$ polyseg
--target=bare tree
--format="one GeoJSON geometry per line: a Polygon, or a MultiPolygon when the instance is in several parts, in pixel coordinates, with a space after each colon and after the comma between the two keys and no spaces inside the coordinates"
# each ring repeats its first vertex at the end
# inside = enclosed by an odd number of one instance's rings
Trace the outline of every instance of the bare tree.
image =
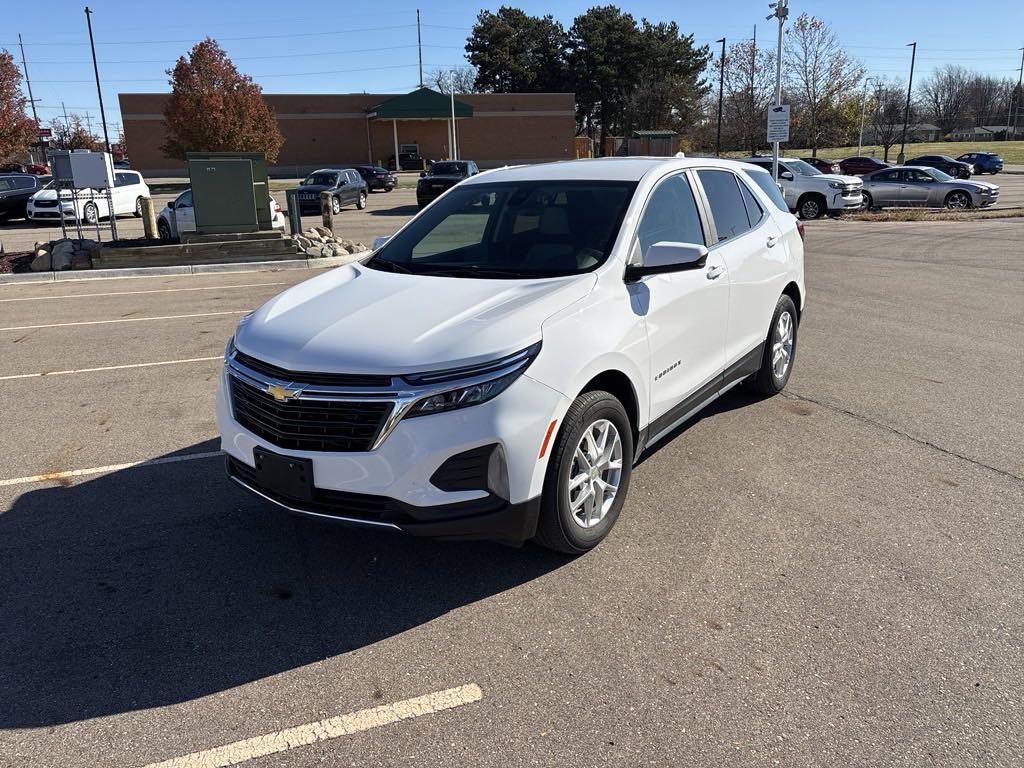
{"type": "Polygon", "coordinates": [[[425,85],[447,95],[451,90],[451,80],[454,73],[455,93],[478,93],[475,83],[477,72],[475,68],[470,66],[464,66],[453,69],[436,68],[428,72],[425,77],[425,85]]]}
{"type": "MultiPolygon", "coordinates": [[[[900,140],[902,134],[906,92],[906,86],[897,79],[885,82],[876,82],[876,88],[872,103],[871,124],[874,142],[882,146],[884,154],[883,159],[887,162],[890,149],[900,140]]],[[[913,115],[909,118],[913,121],[913,115]]]]}
{"type": "Polygon", "coordinates": [[[918,95],[923,111],[941,130],[944,135],[964,124],[969,102],[970,88],[973,77],[971,73],[961,65],[947,64],[932,73],[929,77],[924,80],[918,90],[918,95]]]}
{"type": "Polygon", "coordinates": [[[1010,81],[980,74],[974,73],[967,84],[965,106],[964,124],[970,123],[975,126],[997,124],[1004,123],[1009,105],[1008,100],[1011,87],[1010,81]]]}
{"type": "Polygon", "coordinates": [[[863,76],[863,67],[848,55],[827,23],[803,12],[795,21],[787,34],[784,52],[785,70],[787,74],[787,91],[795,103],[795,111],[814,157],[823,138],[830,133],[835,133],[834,121],[842,116],[833,106],[849,97],[863,76]]]}

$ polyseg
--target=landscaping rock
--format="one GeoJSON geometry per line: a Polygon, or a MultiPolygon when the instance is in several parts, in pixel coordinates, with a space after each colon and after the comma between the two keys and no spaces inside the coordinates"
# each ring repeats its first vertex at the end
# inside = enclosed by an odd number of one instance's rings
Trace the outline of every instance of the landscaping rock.
{"type": "Polygon", "coordinates": [[[303,251],[312,246],[312,241],[308,238],[301,235],[297,235],[293,238],[299,248],[303,251]]]}
{"type": "Polygon", "coordinates": [[[73,255],[71,261],[71,269],[75,270],[92,269],[92,262],[89,251],[81,250],[76,250],[73,255]]]}
{"type": "Polygon", "coordinates": [[[51,255],[50,252],[42,248],[35,250],[35,255],[30,265],[30,269],[35,272],[50,271],[52,267],[51,255]]]}
{"type": "Polygon", "coordinates": [[[306,255],[311,258],[319,258],[321,255],[321,247],[311,246],[313,247],[306,248],[305,251],[306,255]]]}
{"type": "Polygon", "coordinates": [[[69,269],[71,266],[72,257],[75,249],[71,240],[61,240],[54,245],[51,252],[51,265],[53,270],[58,271],[69,269]]]}
{"type": "Polygon", "coordinates": [[[314,232],[315,231],[324,238],[333,238],[334,234],[331,230],[325,227],[317,225],[313,227],[314,232]]]}
{"type": "Polygon", "coordinates": [[[318,230],[314,228],[312,228],[305,231],[305,237],[311,240],[316,241],[322,241],[323,238],[318,230]]]}

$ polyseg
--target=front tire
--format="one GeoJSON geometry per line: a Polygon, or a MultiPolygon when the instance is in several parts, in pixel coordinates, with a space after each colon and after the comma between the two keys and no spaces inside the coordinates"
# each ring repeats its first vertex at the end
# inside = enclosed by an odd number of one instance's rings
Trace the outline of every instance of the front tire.
{"type": "Polygon", "coordinates": [[[874,205],[873,200],[869,192],[862,192],[863,202],[863,209],[868,212],[870,212],[874,209],[874,205]]]}
{"type": "Polygon", "coordinates": [[[86,224],[93,225],[97,223],[98,219],[98,210],[94,203],[88,201],[83,208],[83,219],[86,224]]]}
{"type": "Polygon", "coordinates": [[[622,404],[616,397],[606,391],[590,391],[579,396],[567,411],[550,457],[541,504],[541,512],[535,541],[541,546],[569,554],[581,554],[597,546],[609,533],[620,514],[630,482],[634,451],[632,427],[622,404]]]}
{"type": "Polygon", "coordinates": [[[791,374],[795,360],[798,324],[798,316],[796,307],[791,297],[784,293],[778,300],[763,350],[761,365],[758,371],[751,379],[751,386],[758,392],[767,396],[778,394],[786,385],[791,374]]]}
{"type": "Polygon", "coordinates": [[[163,218],[159,218],[157,224],[157,229],[160,240],[171,241],[171,231],[168,223],[163,218]]]}
{"type": "Polygon", "coordinates": [[[332,214],[337,215],[341,212],[341,205],[339,199],[336,197],[331,197],[331,208],[332,214]]]}
{"type": "Polygon", "coordinates": [[[962,191],[954,191],[947,196],[945,202],[945,207],[951,210],[966,210],[971,208],[971,200],[969,195],[962,191]]]}
{"type": "Polygon", "coordinates": [[[820,195],[810,194],[799,201],[798,206],[798,214],[801,219],[808,220],[817,219],[825,212],[826,208],[824,199],[820,195]]]}

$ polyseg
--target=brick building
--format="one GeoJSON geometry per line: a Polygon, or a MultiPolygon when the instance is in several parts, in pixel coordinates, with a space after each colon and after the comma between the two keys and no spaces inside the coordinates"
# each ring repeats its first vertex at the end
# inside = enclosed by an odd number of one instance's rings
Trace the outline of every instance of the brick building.
{"type": "MultiPolygon", "coordinates": [[[[426,159],[442,159],[450,156],[451,104],[449,96],[424,88],[398,96],[383,94],[263,94],[277,116],[285,142],[273,171],[278,175],[300,176],[318,167],[369,162],[385,163],[397,152],[416,151],[426,159]]],[[[575,102],[573,93],[528,93],[519,94],[458,94],[455,104],[458,157],[475,160],[481,167],[575,158],[575,102]]],[[[181,174],[185,163],[165,157],[159,148],[165,139],[163,109],[169,94],[122,93],[119,98],[124,133],[132,167],[152,176],[181,174]]]]}

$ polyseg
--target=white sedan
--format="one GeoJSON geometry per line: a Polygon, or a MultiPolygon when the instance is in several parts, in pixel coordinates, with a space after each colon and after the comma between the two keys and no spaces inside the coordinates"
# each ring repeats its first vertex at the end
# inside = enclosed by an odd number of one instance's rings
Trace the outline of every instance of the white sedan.
{"type": "MultiPolygon", "coordinates": [[[[33,195],[27,203],[27,219],[42,223],[62,219],[79,220],[86,224],[95,224],[100,218],[109,218],[110,211],[106,195],[102,190],[77,190],[77,199],[73,199],[71,190],[60,190],[60,200],[52,182],[43,189],[33,195]]],[[[150,196],[150,190],[140,174],[135,171],[119,171],[115,172],[115,187],[110,191],[115,215],[130,214],[142,217],[142,198],[150,196]]]]}
{"type": "MultiPolygon", "coordinates": [[[[168,240],[179,237],[182,232],[196,231],[195,211],[193,201],[192,190],[188,189],[160,210],[157,216],[157,229],[161,239],[168,240]]],[[[281,206],[271,196],[270,201],[271,220],[273,228],[284,231],[286,222],[281,206]]]]}

